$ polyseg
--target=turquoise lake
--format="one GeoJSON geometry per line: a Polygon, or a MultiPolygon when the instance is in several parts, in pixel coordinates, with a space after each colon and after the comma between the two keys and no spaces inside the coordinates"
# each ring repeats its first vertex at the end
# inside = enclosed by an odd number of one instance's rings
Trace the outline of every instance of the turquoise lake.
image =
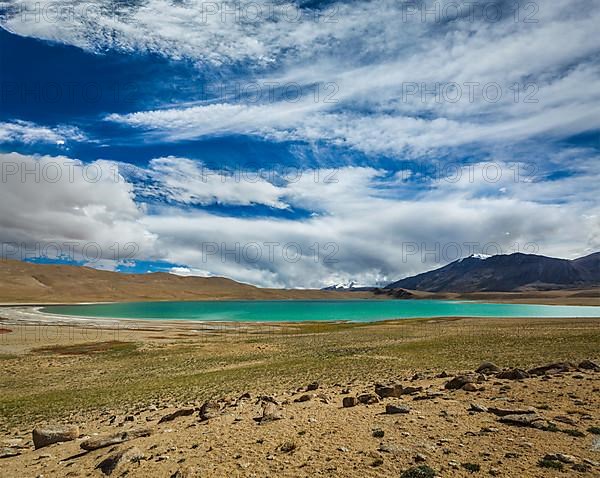
{"type": "Polygon", "coordinates": [[[562,306],[515,304],[502,304],[474,302],[432,300],[313,300],[309,301],[297,300],[288,301],[206,301],[184,302],[154,302],[107,304],[56,306],[43,307],[42,311],[48,313],[84,317],[160,320],[181,320],[247,322],[292,322],[315,321],[347,321],[364,322],[395,319],[449,317],[544,317],[551,318],[600,317],[600,307],[586,306],[562,306]]]}

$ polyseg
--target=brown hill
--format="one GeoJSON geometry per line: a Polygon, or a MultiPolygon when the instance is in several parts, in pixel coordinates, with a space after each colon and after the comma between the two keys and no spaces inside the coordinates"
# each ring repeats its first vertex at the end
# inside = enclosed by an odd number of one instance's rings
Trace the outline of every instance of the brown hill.
{"type": "Polygon", "coordinates": [[[0,303],[55,303],[133,301],[253,299],[273,300],[284,299],[323,299],[373,297],[370,293],[348,295],[343,293],[314,290],[265,289],[219,277],[204,278],[200,277],[182,277],[166,273],[130,274],[98,270],[86,267],[63,265],[34,264],[11,260],[0,260],[0,303]]]}

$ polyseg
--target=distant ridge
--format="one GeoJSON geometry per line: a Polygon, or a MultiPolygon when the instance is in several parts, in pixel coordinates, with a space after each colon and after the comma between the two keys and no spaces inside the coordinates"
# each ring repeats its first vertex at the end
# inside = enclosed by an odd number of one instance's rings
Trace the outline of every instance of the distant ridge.
{"type": "Polygon", "coordinates": [[[538,291],[600,286],[600,251],[574,260],[560,259],[538,255],[518,253],[492,256],[474,255],[458,260],[438,269],[403,279],[387,285],[384,289],[405,289],[429,292],[514,292],[532,290],[538,291]]]}
{"type": "MultiPolygon", "coordinates": [[[[30,303],[35,304],[54,303],[101,302],[184,300],[255,300],[320,299],[347,298],[347,294],[333,291],[272,289],[261,288],[220,277],[185,277],[166,273],[130,274],[98,270],[87,267],[68,265],[35,264],[21,261],[0,259],[0,303],[30,303]]],[[[365,298],[373,295],[365,293],[365,298]]]]}

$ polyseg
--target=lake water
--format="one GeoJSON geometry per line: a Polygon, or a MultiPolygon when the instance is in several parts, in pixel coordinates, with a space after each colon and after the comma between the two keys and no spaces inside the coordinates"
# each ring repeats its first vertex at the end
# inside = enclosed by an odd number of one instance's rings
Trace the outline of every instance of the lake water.
{"type": "Polygon", "coordinates": [[[554,317],[558,318],[591,317],[600,317],[600,307],[586,306],[560,306],[517,304],[502,304],[474,302],[432,300],[322,300],[299,301],[205,301],[183,302],[151,302],[87,305],[51,306],[42,308],[43,312],[55,314],[86,317],[157,320],[185,320],[208,321],[254,322],[344,321],[366,322],[393,319],[448,317],[554,317]]]}

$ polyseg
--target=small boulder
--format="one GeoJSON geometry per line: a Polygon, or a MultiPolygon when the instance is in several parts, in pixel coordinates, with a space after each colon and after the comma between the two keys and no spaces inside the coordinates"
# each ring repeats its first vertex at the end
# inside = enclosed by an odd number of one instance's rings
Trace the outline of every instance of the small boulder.
{"type": "Polygon", "coordinates": [[[201,406],[200,413],[200,419],[203,421],[218,417],[220,414],[220,407],[218,403],[214,401],[207,401],[201,406]]]}
{"type": "Polygon", "coordinates": [[[359,402],[357,398],[358,397],[348,396],[349,397],[344,397],[343,400],[342,404],[344,408],[348,408],[356,406],[359,402]]]}
{"type": "Polygon", "coordinates": [[[387,404],[385,409],[385,413],[388,414],[406,414],[410,413],[410,408],[406,406],[403,405],[387,404]]]}
{"type": "Polygon", "coordinates": [[[503,423],[516,426],[529,427],[539,429],[546,429],[548,426],[548,422],[540,416],[532,414],[520,414],[518,415],[507,415],[500,418],[499,417],[499,421],[503,423]]]}
{"type": "Polygon", "coordinates": [[[451,390],[460,389],[464,387],[468,383],[474,383],[478,381],[478,375],[468,374],[470,375],[460,375],[455,377],[451,380],[445,384],[445,388],[451,390]]]}
{"type": "Polygon", "coordinates": [[[14,448],[6,447],[1,447],[0,450],[0,459],[4,458],[8,458],[17,456],[21,454],[21,452],[14,448]]]}
{"type": "Polygon", "coordinates": [[[117,433],[97,436],[87,439],[80,443],[80,447],[86,451],[90,451],[122,443],[137,438],[150,436],[154,431],[150,428],[134,428],[129,430],[117,433]]]}
{"type": "Polygon", "coordinates": [[[515,380],[521,380],[530,377],[530,374],[523,370],[516,368],[505,370],[496,375],[496,378],[502,379],[515,380]]]}
{"type": "Polygon", "coordinates": [[[145,457],[139,448],[133,446],[121,451],[118,451],[110,455],[99,463],[96,468],[101,470],[106,475],[111,475],[118,467],[127,463],[138,462],[145,457]]]}
{"type": "Polygon", "coordinates": [[[575,369],[574,365],[568,362],[561,362],[549,364],[531,369],[527,372],[531,375],[535,375],[554,374],[567,372],[571,371],[575,369]]]}
{"type": "Polygon", "coordinates": [[[306,387],[307,392],[308,391],[313,391],[317,390],[320,386],[319,382],[316,381],[311,383],[306,387]]]}
{"type": "Polygon", "coordinates": [[[480,404],[475,403],[471,403],[470,406],[469,411],[481,413],[485,413],[488,412],[488,408],[480,404]]]}
{"type": "Polygon", "coordinates": [[[374,404],[379,402],[379,400],[377,396],[373,394],[369,393],[365,394],[362,394],[357,397],[358,401],[363,404],[374,404]]]}
{"type": "Polygon", "coordinates": [[[475,392],[480,390],[479,389],[474,383],[466,383],[461,389],[465,391],[471,392],[475,392]]]}
{"type": "Polygon", "coordinates": [[[587,370],[600,371],[600,365],[597,363],[591,360],[585,360],[580,363],[579,362],[578,368],[581,369],[587,370]]]}
{"type": "Polygon", "coordinates": [[[577,462],[577,460],[574,456],[566,454],[558,453],[554,454],[549,454],[545,455],[544,460],[555,461],[556,461],[567,464],[573,464],[577,462]]]}
{"type": "Polygon", "coordinates": [[[402,385],[389,385],[375,384],[375,393],[381,398],[398,397],[402,389],[402,385]]]}
{"type": "Polygon", "coordinates": [[[80,434],[79,427],[74,425],[63,426],[61,425],[52,425],[41,428],[35,428],[32,433],[35,448],[38,449],[55,443],[71,441],[77,438],[80,434]]]}
{"type": "Polygon", "coordinates": [[[400,396],[401,395],[413,395],[423,390],[423,387],[418,386],[420,387],[406,386],[408,387],[401,388],[400,396]]]}
{"type": "Polygon", "coordinates": [[[261,423],[265,423],[282,419],[283,417],[281,412],[278,406],[271,402],[263,402],[262,407],[262,415],[256,420],[261,423]]]}
{"type": "Polygon", "coordinates": [[[475,371],[477,373],[481,373],[487,375],[493,374],[501,371],[501,370],[498,366],[493,363],[488,361],[483,361],[475,371]]]}
{"type": "Polygon", "coordinates": [[[294,402],[306,402],[311,400],[312,399],[312,395],[308,394],[304,394],[294,400],[294,402]]]}
{"type": "Polygon", "coordinates": [[[181,409],[177,410],[174,412],[164,416],[160,419],[158,423],[160,424],[166,422],[175,420],[177,418],[184,416],[189,416],[193,414],[195,410],[193,408],[190,408],[186,409],[181,409]]]}
{"type": "Polygon", "coordinates": [[[518,409],[514,409],[495,407],[489,407],[489,412],[493,414],[501,417],[511,415],[531,415],[536,413],[536,410],[533,408],[518,409]]]}

